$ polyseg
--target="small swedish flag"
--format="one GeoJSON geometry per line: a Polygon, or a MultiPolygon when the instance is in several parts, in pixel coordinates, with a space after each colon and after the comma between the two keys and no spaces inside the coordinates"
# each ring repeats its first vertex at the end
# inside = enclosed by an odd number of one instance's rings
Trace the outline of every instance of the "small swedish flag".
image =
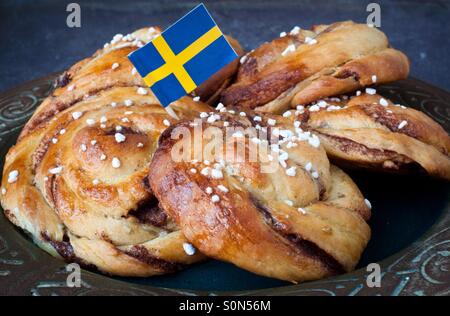
{"type": "Polygon", "coordinates": [[[145,46],[135,51],[128,56],[145,82],[151,89],[163,106],[167,106],[172,102],[189,93],[215,73],[235,59],[237,55],[212,18],[203,4],[200,4],[145,46]]]}

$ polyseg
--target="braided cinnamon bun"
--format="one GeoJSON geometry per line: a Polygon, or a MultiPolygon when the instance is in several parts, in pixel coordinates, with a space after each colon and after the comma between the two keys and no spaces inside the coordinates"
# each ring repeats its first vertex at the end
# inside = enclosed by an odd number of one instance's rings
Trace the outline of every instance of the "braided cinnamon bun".
{"type": "Polygon", "coordinates": [[[400,51],[390,48],[387,37],[381,31],[363,24],[357,24],[350,21],[345,21],[332,24],[315,26],[310,30],[302,30],[295,28],[288,34],[262,45],[242,58],[236,82],[224,91],[222,95],[222,101],[225,105],[242,106],[264,112],[279,113],[300,104],[304,105],[325,97],[346,93],[368,85],[390,82],[406,78],[409,72],[409,62],[406,56],[400,51]]]}
{"type": "MultiPolygon", "coordinates": [[[[159,34],[159,28],[141,29],[126,36],[116,35],[113,40],[92,56],[71,67],[59,80],[57,89],[40,105],[21,133],[18,142],[7,154],[3,173],[1,203],[8,219],[29,233],[38,245],[55,256],[93,266],[104,272],[125,276],[147,276],[177,271],[184,266],[205,258],[187,242],[176,224],[160,207],[148,184],[147,176],[152,155],[157,146],[157,140],[164,129],[175,121],[163,108],[135,71],[128,60],[127,55],[159,34]]],[[[189,97],[184,97],[172,104],[172,109],[180,119],[191,119],[202,111],[210,110],[209,106],[201,102],[195,102],[189,97]]],[[[199,94],[206,99],[212,97],[217,88],[225,84],[231,75],[233,65],[226,72],[217,75],[212,83],[207,81],[199,94]]]]}
{"type": "Polygon", "coordinates": [[[450,180],[450,137],[442,127],[425,114],[417,110],[393,103],[369,89],[370,94],[366,93],[360,94],[349,99],[337,98],[322,100],[305,109],[301,107],[296,111],[291,111],[290,119],[298,121],[304,129],[309,130],[319,137],[330,159],[339,164],[349,167],[358,167],[391,172],[422,172],[438,178],[450,180]]]}
{"type": "Polygon", "coordinates": [[[162,135],[152,161],[148,177],[151,188],[163,207],[178,224],[186,238],[207,256],[226,261],[258,274],[294,282],[316,279],[352,270],[355,266],[370,237],[370,229],[366,221],[370,216],[370,204],[365,200],[357,187],[345,173],[329,163],[327,156],[317,137],[281,117],[261,117],[250,111],[238,113],[222,107],[220,111],[202,115],[203,121],[183,122],[169,128],[162,135]]]}

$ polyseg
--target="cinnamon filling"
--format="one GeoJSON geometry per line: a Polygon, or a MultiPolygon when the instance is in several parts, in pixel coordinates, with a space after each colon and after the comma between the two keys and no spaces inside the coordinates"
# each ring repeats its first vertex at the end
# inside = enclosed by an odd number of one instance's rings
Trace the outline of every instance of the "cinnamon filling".
{"type": "Polygon", "coordinates": [[[124,253],[136,259],[149,265],[157,268],[165,272],[176,272],[181,270],[185,267],[183,264],[174,262],[167,261],[156,257],[149,253],[149,252],[145,247],[141,246],[134,246],[129,250],[124,253]]]}
{"type": "Polygon", "coordinates": [[[52,239],[44,231],[41,234],[42,239],[49,243],[58,253],[66,262],[74,262],[79,264],[83,267],[93,271],[97,271],[98,270],[96,266],[92,264],[87,263],[82,259],[76,256],[72,245],[71,245],[69,237],[66,234],[61,241],[57,241],[52,239]]]}
{"type": "Polygon", "coordinates": [[[270,227],[277,233],[293,245],[303,254],[320,263],[332,274],[338,274],[345,273],[344,267],[332,256],[313,242],[306,239],[298,234],[288,232],[288,228],[282,223],[276,220],[268,209],[252,196],[252,201],[255,206],[261,213],[270,227]]]}
{"type": "Polygon", "coordinates": [[[335,76],[335,78],[340,79],[346,79],[352,77],[355,81],[359,81],[360,77],[358,73],[355,72],[348,69],[345,69],[339,73],[335,76]]]}
{"type": "Polygon", "coordinates": [[[393,113],[389,113],[381,106],[376,105],[372,104],[364,104],[359,106],[365,113],[371,117],[377,122],[386,127],[392,132],[401,133],[413,138],[421,140],[417,131],[414,127],[414,125],[411,121],[410,123],[401,129],[398,127],[403,119],[397,117],[397,115],[393,113]]]}
{"type": "Polygon", "coordinates": [[[139,222],[146,224],[150,224],[157,227],[165,227],[168,223],[168,216],[160,206],[158,200],[153,195],[150,199],[146,200],[135,210],[129,212],[128,215],[132,216],[138,219],[139,222]]]}

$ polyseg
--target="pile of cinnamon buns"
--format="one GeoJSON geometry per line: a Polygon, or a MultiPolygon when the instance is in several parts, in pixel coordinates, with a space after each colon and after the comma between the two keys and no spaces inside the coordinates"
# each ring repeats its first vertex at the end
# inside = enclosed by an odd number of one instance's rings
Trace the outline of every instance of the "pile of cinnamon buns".
{"type": "Polygon", "coordinates": [[[1,203],[7,218],[30,235],[36,244],[52,255],[113,275],[130,276],[149,276],[175,272],[199,261],[211,258],[226,261],[258,274],[293,282],[312,280],[350,271],[355,267],[370,238],[369,220],[372,208],[350,177],[337,166],[375,170],[379,172],[418,173],[446,180],[450,179],[450,138],[443,128],[422,112],[392,102],[376,92],[377,85],[407,78],[409,71],[409,61],[403,53],[391,47],[384,33],[375,28],[347,21],[305,29],[296,28],[246,54],[235,39],[227,37],[240,57],[197,88],[193,93],[174,102],[169,113],[159,103],[127,58],[128,54],[149,42],[162,32],[158,27],[145,28],[124,36],[119,34],[92,56],[77,63],[59,77],[53,92],[37,109],[6,156],[1,187],[1,203]],[[181,140],[173,135],[180,130],[196,136],[200,126],[200,137],[210,141],[202,142],[180,160],[173,158],[181,140]],[[228,156],[222,153],[237,146],[241,149],[228,156]],[[206,136],[206,131],[217,133],[218,137],[206,136]],[[252,152],[256,154],[256,159],[248,159],[252,152]]]}

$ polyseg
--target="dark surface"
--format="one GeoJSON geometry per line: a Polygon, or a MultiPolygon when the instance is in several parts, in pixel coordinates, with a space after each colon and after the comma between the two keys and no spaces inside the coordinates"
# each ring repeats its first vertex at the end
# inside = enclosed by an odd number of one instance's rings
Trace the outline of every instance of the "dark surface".
{"type": "MultiPolygon", "coordinates": [[[[83,283],[81,288],[67,288],[66,283],[67,273],[63,262],[50,256],[40,249],[22,232],[7,221],[0,209],[0,295],[22,294],[45,295],[151,295],[171,294],[188,295],[206,294],[211,295],[222,294],[226,291],[234,291],[228,294],[284,295],[450,295],[450,241],[449,184],[432,179],[415,176],[400,176],[366,173],[351,171],[351,175],[365,196],[371,200],[373,207],[371,221],[372,237],[356,271],[340,276],[296,285],[257,276],[228,264],[211,260],[207,262],[194,265],[181,273],[153,278],[113,278],[83,270],[81,276],[83,283]],[[379,262],[383,274],[381,288],[370,288],[366,286],[366,265],[373,262],[379,262]]],[[[6,153],[13,144],[20,130],[35,108],[50,91],[54,75],[46,78],[28,83],[6,93],[0,93],[0,170],[6,153]]],[[[414,79],[410,79],[379,88],[381,92],[395,102],[407,104],[428,114],[450,131],[450,94],[414,79]]]]}
{"type": "MultiPolygon", "coordinates": [[[[201,1],[130,0],[126,1],[113,0],[105,1],[73,1],[81,5],[81,28],[67,28],[66,23],[66,5],[72,1],[42,0],[37,1],[25,0],[0,0],[0,92],[23,82],[65,69],[79,60],[90,55],[108,41],[117,33],[127,33],[145,25],[160,25],[165,28],[201,1]]],[[[269,40],[283,31],[288,31],[295,25],[306,28],[314,24],[335,22],[341,20],[352,19],[359,22],[365,22],[367,16],[366,7],[369,2],[381,3],[381,27],[388,35],[393,46],[405,52],[412,61],[411,75],[450,91],[450,60],[447,55],[450,50],[450,1],[434,1],[404,0],[400,1],[322,0],[308,0],[288,1],[284,0],[238,1],[221,1],[204,1],[223,31],[233,35],[248,49],[253,48],[265,40],[269,40]]]]}

